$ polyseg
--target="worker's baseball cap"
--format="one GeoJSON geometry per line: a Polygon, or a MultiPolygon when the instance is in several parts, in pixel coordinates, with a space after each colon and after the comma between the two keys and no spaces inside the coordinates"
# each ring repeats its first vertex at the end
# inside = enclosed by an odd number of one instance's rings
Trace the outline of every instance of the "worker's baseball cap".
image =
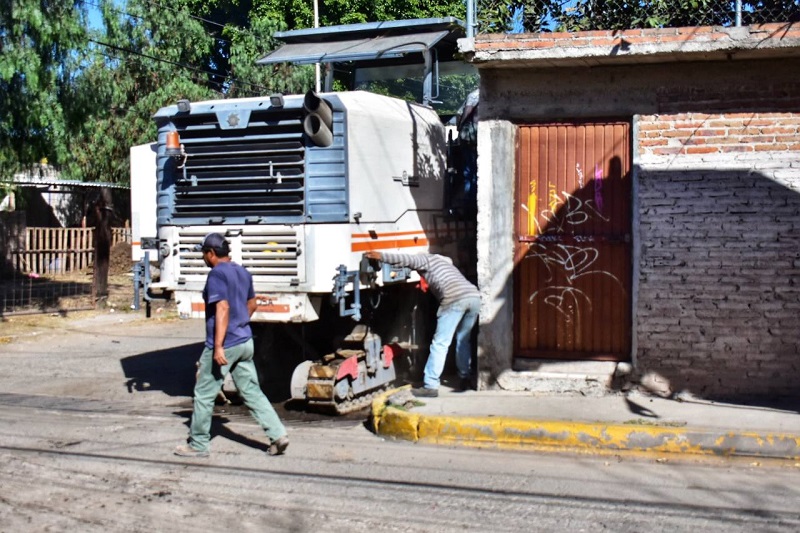
{"type": "Polygon", "coordinates": [[[228,244],[224,237],[218,233],[208,233],[204,238],[201,244],[195,245],[194,251],[210,250],[214,250],[216,251],[221,249],[228,244]]]}

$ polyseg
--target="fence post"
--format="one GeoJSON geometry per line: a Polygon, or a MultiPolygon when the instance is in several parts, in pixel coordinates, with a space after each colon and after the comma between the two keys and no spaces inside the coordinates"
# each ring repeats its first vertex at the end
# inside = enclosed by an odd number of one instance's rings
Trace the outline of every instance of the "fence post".
{"type": "Polygon", "coordinates": [[[736,0],[735,5],[736,12],[735,17],[735,26],[738,27],[742,26],[742,4],[741,0],[736,0]]]}

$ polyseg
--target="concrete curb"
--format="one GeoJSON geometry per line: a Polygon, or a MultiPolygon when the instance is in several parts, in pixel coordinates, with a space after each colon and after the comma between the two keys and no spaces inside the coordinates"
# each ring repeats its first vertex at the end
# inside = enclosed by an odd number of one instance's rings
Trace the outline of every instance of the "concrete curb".
{"type": "Polygon", "coordinates": [[[674,453],[725,456],[740,456],[800,460],[800,436],[788,434],[727,431],[628,424],[591,423],[549,420],[532,420],[515,418],[427,415],[416,413],[404,407],[410,385],[385,392],[373,401],[371,417],[372,426],[378,435],[415,442],[465,446],[541,450],[555,450],[600,453],[674,453]]]}

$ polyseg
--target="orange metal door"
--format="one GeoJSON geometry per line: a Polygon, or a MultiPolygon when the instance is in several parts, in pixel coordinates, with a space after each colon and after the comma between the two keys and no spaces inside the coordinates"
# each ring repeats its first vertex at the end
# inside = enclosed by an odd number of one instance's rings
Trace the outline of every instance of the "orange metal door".
{"type": "Polygon", "coordinates": [[[631,196],[629,123],[625,122],[598,123],[566,123],[520,126],[517,169],[517,217],[515,267],[515,353],[522,357],[582,360],[630,360],[631,286],[631,196]]]}

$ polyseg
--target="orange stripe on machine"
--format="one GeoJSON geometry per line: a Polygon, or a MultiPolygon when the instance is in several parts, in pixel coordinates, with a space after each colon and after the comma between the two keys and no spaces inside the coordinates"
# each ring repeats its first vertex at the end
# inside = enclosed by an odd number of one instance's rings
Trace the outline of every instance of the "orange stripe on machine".
{"type": "MultiPolygon", "coordinates": [[[[291,307],[287,304],[281,304],[268,302],[263,304],[258,304],[256,308],[256,312],[275,313],[288,313],[291,307]]],[[[205,304],[202,302],[193,302],[191,307],[192,313],[200,313],[205,311],[205,304]]]]}
{"type": "Polygon", "coordinates": [[[379,250],[389,248],[404,248],[424,246],[428,246],[428,239],[424,237],[416,237],[412,239],[405,239],[401,240],[397,239],[389,240],[391,239],[378,240],[363,242],[353,242],[351,245],[351,252],[362,252],[372,250],[379,250]]]}
{"type": "Polygon", "coordinates": [[[257,305],[256,312],[275,313],[288,313],[290,310],[290,306],[285,304],[267,303],[269,304],[257,305]]]}

